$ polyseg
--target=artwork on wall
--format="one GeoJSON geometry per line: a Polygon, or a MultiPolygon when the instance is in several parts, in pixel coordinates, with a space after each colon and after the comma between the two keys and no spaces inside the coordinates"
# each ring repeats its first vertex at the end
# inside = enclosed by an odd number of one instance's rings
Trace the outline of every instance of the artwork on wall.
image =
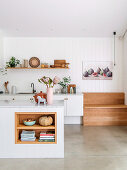
{"type": "Polygon", "coordinates": [[[113,64],[112,62],[87,62],[83,61],[82,66],[82,79],[85,80],[112,80],[113,72],[112,74],[113,64]]]}

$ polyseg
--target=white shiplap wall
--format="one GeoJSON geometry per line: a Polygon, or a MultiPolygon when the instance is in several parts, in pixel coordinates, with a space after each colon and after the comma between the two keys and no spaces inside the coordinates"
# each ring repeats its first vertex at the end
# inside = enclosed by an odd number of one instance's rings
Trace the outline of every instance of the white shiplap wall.
{"type": "Polygon", "coordinates": [[[0,32],[0,67],[4,66],[3,65],[3,54],[4,56],[3,52],[4,48],[3,47],[3,35],[1,31],[0,32]]]}
{"type": "Polygon", "coordinates": [[[116,45],[116,66],[113,73],[113,80],[82,80],[82,61],[113,61],[113,38],[4,38],[4,61],[7,61],[11,56],[15,56],[21,60],[28,59],[33,56],[36,56],[40,58],[41,62],[47,62],[52,65],[54,59],[66,59],[70,64],[70,70],[20,70],[16,71],[12,70],[8,71],[8,75],[2,78],[2,82],[9,79],[10,87],[16,84],[18,91],[26,91],[30,90],[30,82],[34,82],[38,91],[46,88],[41,86],[37,81],[38,78],[45,75],[52,77],[56,75],[60,77],[65,77],[63,76],[71,75],[72,83],[76,83],[78,87],[78,90],[82,91],[95,92],[110,92],[123,91],[123,44],[121,40],[117,40],[116,45]]]}
{"type": "Polygon", "coordinates": [[[125,102],[127,105],[127,73],[126,75],[127,69],[127,33],[124,38],[124,66],[123,64],[124,68],[124,75],[123,73],[124,77],[123,80],[124,86],[125,98],[125,102]]]}

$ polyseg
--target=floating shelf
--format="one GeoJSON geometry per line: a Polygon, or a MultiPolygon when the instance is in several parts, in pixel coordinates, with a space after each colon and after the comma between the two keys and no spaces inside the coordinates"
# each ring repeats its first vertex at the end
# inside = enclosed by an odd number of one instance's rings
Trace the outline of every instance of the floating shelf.
{"type": "Polygon", "coordinates": [[[27,69],[25,70],[31,69],[35,70],[36,69],[70,69],[68,68],[63,68],[59,67],[53,68],[50,67],[46,68],[30,68],[32,67],[24,68],[17,67],[13,68],[10,67],[6,69],[14,69],[12,70],[17,69],[24,69],[22,70],[27,69]]]}

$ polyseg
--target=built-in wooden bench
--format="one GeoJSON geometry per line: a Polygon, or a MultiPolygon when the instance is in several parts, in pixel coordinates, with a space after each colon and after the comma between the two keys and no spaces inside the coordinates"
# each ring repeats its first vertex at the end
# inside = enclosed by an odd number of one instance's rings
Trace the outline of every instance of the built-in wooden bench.
{"type": "Polygon", "coordinates": [[[85,105],[85,108],[94,108],[98,109],[105,108],[127,108],[127,105],[121,105],[123,104],[119,105],[95,105],[89,104],[91,105],[85,105]]]}
{"type": "Polygon", "coordinates": [[[108,125],[127,125],[127,105],[124,104],[124,97],[125,97],[124,93],[84,93],[84,108],[83,125],[85,126],[89,126],[108,125]]]}

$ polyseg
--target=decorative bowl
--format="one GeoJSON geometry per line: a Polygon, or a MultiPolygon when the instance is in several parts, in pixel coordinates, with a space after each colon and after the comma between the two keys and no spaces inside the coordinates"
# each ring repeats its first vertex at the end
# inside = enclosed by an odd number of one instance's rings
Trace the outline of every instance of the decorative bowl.
{"type": "Polygon", "coordinates": [[[33,126],[36,122],[36,120],[26,119],[28,120],[23,120],[24,125],[29,126],[33,126]]]}

